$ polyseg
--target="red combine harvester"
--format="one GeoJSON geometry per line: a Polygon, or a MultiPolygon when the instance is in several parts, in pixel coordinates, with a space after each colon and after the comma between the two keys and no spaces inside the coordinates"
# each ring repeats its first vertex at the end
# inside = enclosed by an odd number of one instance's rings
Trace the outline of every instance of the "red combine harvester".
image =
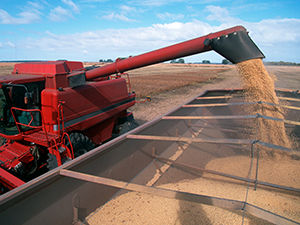
{"type": "Polygon", "coordinates": [[[0,78],[1,117],[0,124],[0,134],[3,138],[0,149],[0,173],[1,193],[21,185],[25,182],[86,152],[98,145],[112,138],[113,134],[118,135],[122,126],[134,126],[133,115],[126,110],[135,104],[135,94],[128,90],[126,79],[121,77],[122,73],[129,70],[207,51],[214,50],[229,60],[234,63],[254,58],[263,58],[264,56],[249,37],[245,28],[241,26],[232,28],[140,55],[121,60],[116,60],[116,62],[102,67],[90,68],[84,68],[82,62],[64,61],[35,62],[15,64],[13,74],[0,78]]]}

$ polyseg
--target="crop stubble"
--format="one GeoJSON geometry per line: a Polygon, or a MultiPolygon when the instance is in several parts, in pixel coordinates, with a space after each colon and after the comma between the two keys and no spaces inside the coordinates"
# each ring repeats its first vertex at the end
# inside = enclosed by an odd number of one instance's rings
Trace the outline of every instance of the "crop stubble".
{"type": "MultiPolygon", "coordinates": [[[[218,76],[215,74],[229,70],[227,69],[207,69],[203,70],[191,67],[183,67],[186,70],[182,71],[182,67],[181,68],[181,73],[172,70],[166,71],[160,70],[156,68],[155,72],[150,73],[145,75],[144,71],[140,70],[132,74],[130,80],[132,88],[136,93],[138,97],[144,97],[149,95],[163,92],[198,83],[208,82],[216,78],[218,76]],[[139,71],[143,74],[144,75],[139,75],[139,71]]],[[[162,68],[166,67],[167,69],[171,69],[164,65],[162,65],[162,68]]]]}

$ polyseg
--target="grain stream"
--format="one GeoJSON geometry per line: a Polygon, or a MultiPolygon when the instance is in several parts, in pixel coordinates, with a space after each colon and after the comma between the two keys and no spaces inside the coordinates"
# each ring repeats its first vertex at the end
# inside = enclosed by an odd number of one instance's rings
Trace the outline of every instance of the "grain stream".
{"type": "MultiPolygon", "coordinates": [[[[270,76],[265,68],[261,59],[251,59],[237,64],[237,69],[241,77],[243,87],[245,94],[246,101],[251,102],[256,102],[261,101],[271,103],[278,105],[279,103],[278,97],[276,96],[273,78],[270,76]]],[[[256,130],[256,138],[261,141],[290,148],[291,148],[291,143],[285,129],[284,122],[270,120],[259,118],[256,126],[252,128],[256,130]]],[[[249,108],[249,113],[253,115],[259,113],[265,116],[277,118],[284,119],[284,112],[282,108],[278,106],[274,106],[263,104],[258,104],[249,108]]]]}

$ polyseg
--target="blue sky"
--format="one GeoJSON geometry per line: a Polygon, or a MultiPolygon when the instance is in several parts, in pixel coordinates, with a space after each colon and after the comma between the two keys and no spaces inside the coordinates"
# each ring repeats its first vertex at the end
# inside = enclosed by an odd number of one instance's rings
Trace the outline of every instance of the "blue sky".
{"type": "MultiPolygon", "coordinates": [[[[133,0],[126,1],[116,0],[32,0],[28,1],[14,0],[0,0],[0,60],[53,60],[62,59],[86,61],[96,61],[103,59],[122,57],[139,54],[204,35],[236,25],[242,25],[246,27],[250,35],[266,56],[266,61],[282,61],[300,62],[300,0],[277,1],[249,0],[133,0]]],[[[193,62],[208,59],[214,62],[220,62],[223,58],[212,52],[191,56],[185,60],[193,62]]]]}

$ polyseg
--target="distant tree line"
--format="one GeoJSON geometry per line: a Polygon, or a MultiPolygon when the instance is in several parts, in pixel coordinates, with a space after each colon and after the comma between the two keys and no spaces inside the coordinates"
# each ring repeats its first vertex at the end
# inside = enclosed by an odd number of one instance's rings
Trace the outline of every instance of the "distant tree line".
{"type": "Polygon", "coordinates": [[[108,63],[110,63],[114,61],[111,59],[100,59],[99,62],[108,63]]]}
{"type": "MultiPolygon", "coordinates": [[[[182,58],[178,58],[180,59],[174,59],[169,62],[171,63],[175,63],[173,64],[179,63],[184,64],[185,62],[186,61],[182,58]]],[[[99,62],[106,63],[108,63],[115,62],[111,59],[100,59],[99,62]]],[[[230,64],[230,61],[226,59],[223,59],[221,63],[224,64],[230,64]]],[[[210,60],[202,60],[202,62],[200,63],[205,64],[211,64],[210,60]]],[[[130,57],[126,57],[118,58],[118,60],[122,60],[133,56],[128,56],[130,57]]]]}
{"type": "MultiPolygon", "coordinates": [[[[184,59],[176,59],[178,60],[174,59],[176,60],[171,60],[171,63],[185,63],[184,59]]],[[[204,64],[211,64],[211,61],[206,59],[204,60],[201,61],[203,62],[197,62],[196,65],[197,63],[204,64]]],[[[223,59],[221,62],[221,64],[226,64],[224,65],[230,64],[232,63],[228,60],[227,59],[223,59]]]]}
{"type": "Polygon", "coordinates": [[[170,64],[171,63],[185,63],[184,59],[180,58],[181,59],[175,59],[171,60],[170,64]]]}
{"type": "Polygon", "coordinates": [[[300,63],[288,62],[283,61],[275,62],[270,61],[272,62],[264,62],[265,65],[279,65],[294,66],[300,66],[300,63]]]}
{"type": "MultiPolygon", "coordinates": [[[[277,65],[294,66],[300,66],[300,63],[290,62],[280,61],[274,62],[276,61],[271,61],[269,62],[264,62],[265,65],[277,65]]],[[[178,59],[174,59],[169,62],[172,63],[179,63],[184,64],[185,62],[186,61],[182,58],[178,59]]],[[[99,62],[106,63],[110,63],[115,62],[111,59],[100,59],[99,62]]],[[[230,60],[224,59],[221,62],[221,64],[228,65],[226,64],[231,64],[230,60]]],[[[205,59],[207,60],[202,60],[201,64],[211,64],[210,60],[209,60],[205,59]]],[[[124,58],[119,58],[119,60],[125,59],[128,57],[122,57],[124,58]]],[[[8,61],[4,61],[2,62],[6,62],[8,61]]],[[[129,57],[131,57],[130,55],[129,57]]],[[[14,62],[16,62],[15,60],[14,62]]]]}
{"type": "Polygon", "coordinates": [[[211,63],[210,60],[202,60],[202,64],[210,64],[211,63]]]}

